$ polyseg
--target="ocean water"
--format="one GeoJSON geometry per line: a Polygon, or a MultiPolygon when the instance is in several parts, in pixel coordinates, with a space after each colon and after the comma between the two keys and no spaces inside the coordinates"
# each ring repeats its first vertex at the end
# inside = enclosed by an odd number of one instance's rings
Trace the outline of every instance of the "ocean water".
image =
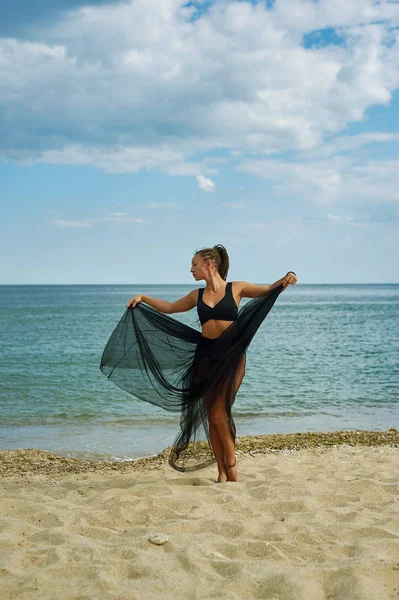
{"type": "MultiPolygon", "coordinates": [[[[140,285],[0,286],[0,449],[38,448],[66,456],[122,460],[151,455],[171,445],[178,431],[178,416],[141,401],[116,387],[99,372],[100,357],[107,340],[125,310],[126,302],[139,292],[171,301],[186,294],[192,285],[140,285]]],[[[258,331],[247,352],[246,374],[233,408],[238,435],[357,429],[385,430],[399,425],[399,285],[297,285],[288,288],[278,299],[273,309],[258,331]]],[[[196,311],[172,316],[197,328],[196,311]]]]}

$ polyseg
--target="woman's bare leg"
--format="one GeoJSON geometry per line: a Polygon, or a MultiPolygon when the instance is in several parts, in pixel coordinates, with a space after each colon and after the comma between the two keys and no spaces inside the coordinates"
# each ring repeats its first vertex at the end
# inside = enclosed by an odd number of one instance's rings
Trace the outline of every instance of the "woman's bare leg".
{"type": "Polygon", "coordinates": [[[212,448],[214,452],[217,463],[218,471],[218,483],[227,481],[227,476],[225,468],[225,460],[224,449],[217,427],[211,422],[209,425],[209,431],[212,448]]]}
{"type": "Polygon", "coordinates": [[[211,409],[207,406],[207,402],[209,403],[211,397],[207,394],[204,398],[204,403],[207,408],[209,429],[209,436],[212,449],[214,453],[218,468],[219,473],[218,482],[223,482],[227,480],[227,477],[225,469],[225,463],[224,448],[220,438],[219,432],[211,416],[211,409]]]}
{"type": "MultiPolygon", "coordinates": [[[[227,480],[232,481],[237,481],[237,465],[232,466],[235,462],[235,455],[234,442],[230,430],[225,404],[225,396],[223,393],[216,401],[213,407],[212,414],[209,419],[213,427],[217,430],[219,437],[224,457],[223,469],[226,475],[227,480]],[[231,468],[226,468],[226,466],[231,468]]],[[[218,464],[220,474],[219,462],[218,464]]]]}
{"type": "MultiPolygon", "coordinates": [[[[223,470],[227,477],[227,481],[237,481],[238,474],[234,448],[234,442],[231,434],[227,416],[225,403],[226,393],[224,392],[219,396],[210,410],[208,410],[208,417],[210,428],[215,427],[219,435],[220,442],[222,447],[225,461],[223,470]]],[[[241,364],[238,370],[237,375],[235,393],[236,394],[241,384],[245,371],[245,355],[241,364]]],[[[218,465],[220,476],[221,470],[219,460],[223,453],[218,448],[219,456],[215,455],[218,465]]]]}

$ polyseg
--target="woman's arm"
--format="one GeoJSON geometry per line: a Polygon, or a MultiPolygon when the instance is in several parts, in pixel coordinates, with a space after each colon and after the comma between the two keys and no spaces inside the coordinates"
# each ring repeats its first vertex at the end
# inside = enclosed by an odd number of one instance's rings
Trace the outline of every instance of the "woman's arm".
{"type": "Polygon", "coordinates": [[[283,289],[284,291],[289,284],[294,285],[296,284],[297,280],[296,274],[290,271],[287,275],[280,279],[269,285],[258,285],[243,281],[235,282],[238,287],[238,292],[241,298],[254,298],[268,292],[281,285],[283,285],[283,289]]]}
{"type": "Polygon", "coordinates": [[[197,305],[198,291],[196,288],[184,297],[179,299],[172,303],[164,300],[154,298],[144,295],[138,295],[131,299],[126,305],[127,308],[134,308],[138,303],[142,302],[163,313],[170,314],[189,311],[197,305]]]}

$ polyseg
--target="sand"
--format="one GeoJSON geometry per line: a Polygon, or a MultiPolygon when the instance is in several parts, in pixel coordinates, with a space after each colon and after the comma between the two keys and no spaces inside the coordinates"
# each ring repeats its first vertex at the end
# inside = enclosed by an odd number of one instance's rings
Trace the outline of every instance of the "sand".
{"type": "Polygon", "coordinates": [[[331,434],[326,434],[329,443],[300,446],[289,442],[276,449],[256,438],[238,443],[239,481],[217,484],[215,466],[192,473],[177,473],[165,463],[164,457],[123,466],[81,463],[77,461],[67,462],[40,451],[12,451],[0,453],[3,476],[0,483],[0,600],[49,599],[96,599],[145,600],[154,598],[184,600],[206,599],[335,600],[382,600],[399,598],[399,459],[398,432],[391,430],[391,439],[378,445],[331,442],[331,434]],[[169,540],[161,547],[150,543],[149,536],[163,533],[169,540]]]}

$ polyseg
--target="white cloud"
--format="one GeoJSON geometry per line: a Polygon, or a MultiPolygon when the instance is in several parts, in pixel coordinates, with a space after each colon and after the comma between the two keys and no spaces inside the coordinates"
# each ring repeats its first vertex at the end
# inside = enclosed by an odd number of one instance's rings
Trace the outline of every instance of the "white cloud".
{"type": "Polygon", "coordinates": [[[399,134],[382,132],[366,132],[350,136],[341,136],[330,142],[316,147],[310,151],[302,153],[302,156],[311,157],[324,157],[351,151],[362,147],[369,144],[392,142],[399,141],[399,134]]]}
{"type": "MultiPolygon", "coordinates": [[[[119,146],[114,147],[90,146],[74,144],[65,147],[59,150],[47,150],[42,152],[35,162],[51,164],[64,164],[94,166],[111,173],[135,173],[142,169],[159,168],[166,173],[180,165],[181,170],[184,164],[184,153],[175,148],[162,145],[157,147],[141,146],[137,147],[119,146]]],[[[199,165],[185,165],[187,169],[185,174],[193,175],[198,171],[199,165]]]]}
{"type": "Polygon", "coordinates": [[[108,223],[113,222],[111,223],[127,224],[125,223],[144,224],[149,222],[145,219],[134,217],[130,217],[126,215],[120,216],[114,214],[110,214],[105,217],[100,217],[93,219],[92,223],[99,223],[103,222],[108,223]]]}
{"type": "Polygon", "coordinates": [[[330,161],[298,162],[279,161],[272,159],[267,160],[249,160],[237,166],[237,169],[243,171],[256,175],[273,183],[273,189],[275,193],[285,195],[294,195],[309,196],[321,202],[328,201],[340,187],[341,175],[339,166],[330,161]]]}
{"type": "MultiPolygon", "coordinates": [[[[187,176],[196,176],[200,170],[210,174],[218,173],[216,169],[197,162],[185,162],[185,152],[178,148],[164,145],[152,147],[146,146],[136,147],[120,146],[114,147],[92,146],[73,144],[58,150],[42,150],[36,158],[28,158],[25,151],[15,152],[15,157],[21,164],[30,165],[39,163],[52,164],[63,164],[95,167],[109,173],[135,173],[143,169],[149,170],[156,169],[168,175],[187,176]]],[[[176,146],[181,145],[176,142],[176,146]]]]}
{"type": "Polygon", "coordinates": [[[340,204],[344,205],[361,204],[366,201],[377,202],[399,202],[399,160],[362,160],[352,157],[341,157],[337,156],[329,159],[302,161],[295,162],[279,160],[248,160],[238,165],[236,169],[256,175],[271,182],[274,193],[283,196],[301,198],[314,201],[320,204],[340,204]]]}
{"type": "Polygon", "coordinates": [[[61,228],[88,228],[92,227],[92,223],[87,221],[69,221],[61,219],[54,219],[53,221],[55,225],[61,228]]]}
{"type": "Polygon", "coordinates": [[[201,175],[199,175],[195,178],[197,179],[198,187],[204,191],[208,192],[212,192],[215,188],[215,184],[212,180],[205,177],[201,175]]]}
{"type": "Polygon", "coordinates": [[[370,23],[376,21],[384,21],[396,23],[399,17],[399,7],[388,0],[380,2],[376,0],[322,0],[316,3],[305,0],[291,0],[287,2],[281,2],[277,0],[274,5],[274,9],[277,23],[282,24],[298,31],[324,29],[329,27],[342,28],[370,23]]]}
{"type": "Polygon", "coordinates": [[[221,164],[225,164],[229,161],[228,160],[227,158],[211,156],[205,156],[203,160],[204,163],[207,164],[214,164],[216,165],[221,164]]]}
{"type": "MultiPolygon", "coordinates": [[[[114,173],[157,169],[171,175],[211,175],[200,157],[196,163],[189,160],[212,150],[246,154],[259,153],[268,155],[286,150],[309,150],[319,145],[325,136],[339,133],[349,122],[362,120],[369,106],[388,103],[399,82],[399,56],[397,34],[393,28],[399,24],[399,5],[387,1],[357,0],[277,0],[269,10],[262,1],[258,3],[217,0],[195,19],[191,18],[195,9],[186,7],[183,0],[134,0],[72,11],[61,21],[51,23],[31,34],[41,42],[0,39],[0,112],[5,115],[0,143],[0,156],[34,162],[90,165],[114,173]],[[345,44],[303,48],[303,35],[317,29],[336,28],[345,44]]],[[[334,179],[327,187],[336,186],[334,179]]]]}
{"type": "Polygon", "coordinates": [[[144,219],[129,216],[127,213],[117,212],[112,213],[108,213],[106,217],[99,217],[91,219],[81,220],[73,220],[69,221],[62,219],[53,219],[53,223],[60,228],[89,228],[98,223],[108,223],[127,224],[131,223],[136,224],[144,224],[149,222],[144,219]]]}

